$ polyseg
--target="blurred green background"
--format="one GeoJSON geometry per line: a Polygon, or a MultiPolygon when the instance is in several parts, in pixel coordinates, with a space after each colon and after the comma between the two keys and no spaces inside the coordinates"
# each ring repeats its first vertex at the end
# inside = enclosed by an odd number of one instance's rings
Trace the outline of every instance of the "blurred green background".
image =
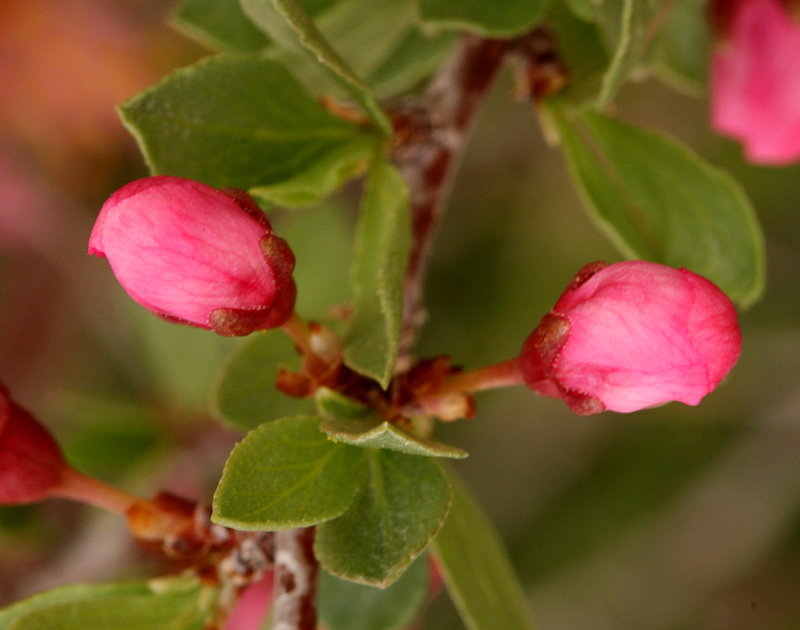
{"type": "MultiPolygon", "coordinates": [[[[768,289],[762,301],[740,315],[745,337],[742,358],[727,380],[697,408],[674,404],[629,415],[573,416],[560,401],[540,398],[523,388],[480,394],[477,418],[441,427],[439,438],[470,451],[471,457],[456,465],[501,532],[529,593],[541,630],[767,630],[800,627],[800,167],[769,169],[745,165],[737,145],[708,133],[706,101],[684,97],[650,80],[625,86],[617,101],[620,118],[674,133],[711,162],[729,170],[745,185],[767,235],[768,289]]],[[[226,456],[238,436],[207,417],[207,396],[221,362],[236,343],[199,330],[166,324],[131,302],[114,281],[106,262],[85,255],[89,229],[104,199],[123,183],[146,174],[133,142],[113,115],[113,106],[170,71],[207,53],[165,26],[169,8],[153,0],[18,0],[0,4],[0,86],[0,379],[61,438],[70,459],[82,469],[145,495],[162,487],[208,501],[226,456]]],[[[558,151],[545,143],[531,105],[513,101],[510,72],[496,86],[476,128],[457,177],[430,270],[427,293],[430,318],[418,348],[419,356],[450,354],[456,363],[471,368],[512,357],[577,269],[589,261],[620,259],[583,212],[558,151]]],[[[154,569],[147,556],[133,548],[118,520],[59,501],[38,506],[0,509],[0,604],[62,582],[145,574],[154,569]]],[[[356,186],[351,186],[323,208],[276,214],[275,227],[294,247],[298,259],[299,311],[317,318],[348,299],[347,278],[356,186]]],[[[422,627],[433,630],[462,627],[445,595],[429,606],[422,627]]]]}

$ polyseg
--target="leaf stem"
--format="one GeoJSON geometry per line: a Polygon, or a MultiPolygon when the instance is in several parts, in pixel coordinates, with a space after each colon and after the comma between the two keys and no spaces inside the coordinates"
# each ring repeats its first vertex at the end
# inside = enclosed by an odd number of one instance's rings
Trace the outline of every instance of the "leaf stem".
{"type": "Polygon", "coordinates": [[[280,531],[275,533],[275,583],[272,630],[317,630],[316,599],[317,579],[319,566],[313,552],[313,545],[315,533],[314,527],[280,531]]]}

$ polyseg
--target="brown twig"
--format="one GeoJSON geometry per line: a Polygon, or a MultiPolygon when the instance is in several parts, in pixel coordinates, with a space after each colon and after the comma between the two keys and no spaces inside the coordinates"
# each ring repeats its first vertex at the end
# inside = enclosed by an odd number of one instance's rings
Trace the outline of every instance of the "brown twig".
{"type": "Polygon", "coordinates": [[[438,226],[455,167],[466,143],[470,128],[498,73],[511,41],[487,39],[468,34],[463,36],[449,59],[436,75],[423,95],[418,99],[392,112],[397,133],[397,142],[394,157],[410,191],[413,243],[404,287],[404,310],[398,370],[403,371],[410,366],[410,353],[425,318],[423,302],[423,283],[434,234],[438,226]]]}
{"type": "Polygon", "coordinates": [[[316,591],[318,564],[313,552],[313,544],[315,532],[313,527],[281,531],[275,533],[275,588],[272,630],[316,630],[316,591]]]}

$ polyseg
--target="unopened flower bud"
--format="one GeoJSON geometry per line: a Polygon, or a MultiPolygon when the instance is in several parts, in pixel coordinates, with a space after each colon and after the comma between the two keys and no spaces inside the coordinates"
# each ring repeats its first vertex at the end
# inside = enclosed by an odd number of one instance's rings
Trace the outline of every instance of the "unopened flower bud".
{"type": "Polygon", "coordinates": [[[710,89],[712,126],[717,132],[737,139],[743,143],[747,159],[753,163],[783,165],[800,159],[800,22],[797,18],[800,11],[800,3],[795,0],[713,0],[709,5],[709,14],[719,37],[712,56],[710,89]]]}
{"type": "Polygon", "coordinates": [[[721,381],[737,361],[741,347],[741,335],[734,306],[724,293],[708,280],[685,269],[675,269],[646,261],[629,261],[610,265],[594,263],[582,269],[524,344],[520,358],[520,364],[526,384],[540,394],[562,398],[577,414],[586,415],[607,410],[629,412],[673,401],[695,405],[721,381]]]}
{"type": "Polygon", "coordinates": [[[67,465],[56,442],[47,430],[29,413],[14,402],[10,397],[6,388],[0,383],[0,504],[23,504],[35,502],[47,498],[60,483],[67,465]]]}
{"type": "Polygon", "coordinates": [[[117,279],[134,300],[165,319],[212,330],[226,336],[237,336],[282,325],[291,316],[297,290],[293,281],[294,257],[285,241],[274,234],[267,218],[248,194],[238,189],[217,190],[196,181],[170,176],[156,176],[135,181],[118,190],[103,205],[89,240],[89,254],[107,257],[117,279]]]}

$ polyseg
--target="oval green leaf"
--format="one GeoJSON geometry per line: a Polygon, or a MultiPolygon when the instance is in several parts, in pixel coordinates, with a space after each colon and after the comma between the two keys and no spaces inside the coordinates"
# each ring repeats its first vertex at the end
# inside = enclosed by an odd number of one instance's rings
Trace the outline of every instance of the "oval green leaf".
{"type": "Polygon", "coordinates": [[[382,450],[365,450],[369,467],[369,479],[350,507],[341,517],[318,526],[315,544],[315,553],[322,566],[334,575],[353,581],[385,588],[397,580],[416,557],[420,555],[439,530],[449,510],[451,499],[450,487],[437,462],[429,458],[382,450]]]}
{"type": "Polygon", "coordinates": [[[370,412],[370,408],[363,404],[338,392],[324,387],[319,387],[315,393],[315,399],[318,411],[321,415],[327,418],[342,418],[346,419],[359,418],[370,412]]]}
{"type": "Polygon", "coordinates": [[[345,337],[344,359],[349,368],[378,381],[385,389],[391,379],[398,353],[402,320],[404,279],[411,243],[411,223],[407,185],[395,167],[382,160],[376,160],[370,168],[357,225],[351,276],[354,296],[352,321],[345,337]]]}
{"type": "Polygon", "coordinates": [[[534,624],[526,595],[515,573],[501,540],[480,507],[460,480],[448,469],[448,477],[453,493],[453,503],[445,524],[432,543],[432,550],[439,562],[447,589],[468,630],[533,630],[534,624]]]}
{"type": "Polygon", "coordinates": [[[573,122],[556,110],[556,118],[564,152],[573,178],[590,214],[625,256],[653,261],[676,267],[685,267],[712,280],[743,308],[758,300],[764,288],[765,260],[762,232],[753,208],[739,184],[725,172],[708,164],[687,147],[671,137],[608,118],[597,113],[586,112],[573,122]]]}
{"type": "Polygon", "coordinates": [[[398,630],[410,626],[419,614],[428,596],[429,576],[427,555],[423,554],[415,560],[398,580],[385,589],[381,589],[337,578],[324,570],[320,572],[319,587],[319,615],[322,625],[328,630],[398,630]]]}
{"type": "Polygon", "coordinates": [[[240,0],[245,13],[256,25],[282,45],[292,47],[296,44],[285,28],[276,25],[279,21],[289,25],[299,43],[314,55],[319,62],[332,71],[352,97],[361,107],[376,129],[386,136],[392,135],[393,131],[391,122],[378,103],[371,89],[362,78],[356,75],[347,63],[321,32],[301,3],[296,0],[240,0]]]}
{"type": "Polygon", "coordinates": [[[335,190],[344,180],[367,164],[377,145],[376,137],[360,127],[333,115],[307,94],[300,85],[279,63],[256,54],[243,55],[218,55],[173,73],[120,106],[121,119],[136,138],[152,172],[192,178],[218,188],[233,187],[251,190],[262,199],[280,205],[305,205],[322,199],[335,190]]]}
{"type": "Polygon", "coordinates": [[[250,433],[232,450],[213,500],[213,521],[235,529],[273,531],[313,525],[339,516],[350,506],[365,480],[363,451],[351,446],[332,442],[318,427],[320,418],[312,416],[297,416],[264,424],[250,433]]]}
{"type": "Polygon", "coordinates": [[[238,0],[184,0],[178,7],[172,18],[177,27],[187,35],[213,50],[221,52],[252,52],[265,48],[271,41],[244,14],[238,0]]]}
{"type": "Polygon", "coordinates": [[[300,363],[292,341],[280,331],[273,330],[255,334],[247,339],[232,353],[221,371],[211,396],[211,412],[217,418],[241,431],[250,431],[265,422],[283,417],[313,412],[314,407],[313,400],[286,396],[275,387],[280,367],[295,368],[300,363]]]}
{"type": "Polygon", "coordinates": [[[111,627],[117,630],[202,630],[207,622],[214,599],[211,590],[201,585],[197,579],[178,577],[143,582],[97,585],[70,585],[39,594],[0,611],[0,630],[106,630],[111,627]]]}

